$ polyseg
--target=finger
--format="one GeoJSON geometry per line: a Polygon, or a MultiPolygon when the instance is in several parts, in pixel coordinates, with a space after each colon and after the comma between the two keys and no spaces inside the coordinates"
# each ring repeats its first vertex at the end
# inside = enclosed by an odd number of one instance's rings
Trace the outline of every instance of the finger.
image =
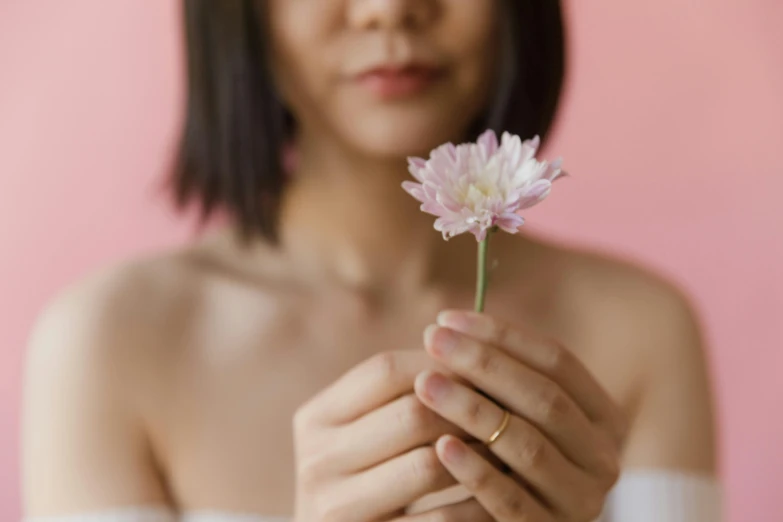
{"type": "Polygon", "coordinates": [[[447,328],[435,327],[427,343],[427,348],[430,353],[449,368],[467,379],[507,408],[532,422],[554,442],[570,460],[582,468],[599,473],[612,473],[617,459],[617,448],[613,441],[593,425],[576,403],[555,383],[545,376],[522,364],[504,351],[447,328]]]}
{"type": "Polygon", "coordinates": [[[350,422],[387,403],[411,391],[415,376],[424,369],[432,366],[432,361],[424,354],[418,351],[385,352],[372,357],[351,369],[347,373],[308,402],[301,410],[308,417],[329,425],[337,425],[350,422]]]}
{"type": "Polygon", "coordinates": [[[433,444],[442,435],[448,433],[461,438],[468,437],[465,432],[427,407],[413,394],[407,394],[367,414],[350,424],[336,430],[332,444],[335,457],[331,460],[336,468],[329,472],[342,473],[349,473],[361,471],[377,464],[421,446],[433,444]]]}
{"type": "MultiPolygon", "coordinates": [[[[591,477],[566,459],[558,449],[536,428],[521,418],[512,415],[506,427],[495,441],[488,448],[503,461],[541,496],[549,504],[564,514],[576,513],[581,508],[578,499],[592,493],[591,477]]],[[[423,402],[448,419],[481,440],[487,441],[504,421],[505,411],[496,404],[473,390],[435,373],[427,372],[416,380],[416,393],[421,393],[423,402]]]]}
{"type": "Polygon", "coordinates": [[[437,317],[438,324],[502,348],[531,368],[545,375],[558,384],[574,399],[585,412],[589,418],[610,428],[615,436],[620,437],[625,434],[626,428],[622,413],[607,392],[597,381],[578,358],[558,343],[531,332],[523,332],[508,323],[484,314],[459,311],[444,311],[437,317]]]}
{"type": "Polygon", "coordinates": [[[441,522],[445,521],[456,522],[493,522],[492,518],[486,510],[475,500],[471,499],[465,501],[431,510],[421,513],[393,519],[392,522],[441,522]]]}
{"type": "Polygon", "coordinates": [[[455,484],[455,480],[444,467],[438,458],[433,447],[429,446],[413,450],[377,466],[352,476],[339,484],[339,491],[334,491],[333,498],[354,498],[354,502],[346,506],[344,512],[333,513],[335,520],[356,521],[374,520],[388,516],[404,508],[425,495],[442,490],[455,484]]]}
{"type": "Polygon", "coordinates": [[[475,498],[497,522],[511,522],[521,520],[529,520],[539,522],[554,522],[552,515],[528,492],[511,478],[493,467],[461,441],[447,434],[436,442],[436,450],[439,458],[448,471],[475,496],[475,498]]]}
{"type": "MultiPolygon", "coordinates": [[[[464,442],[483,458],[499,470],[505,472],[511,469],[483,442],[468,442],[463,438],[459,438],[464,442]]],[[[470,440],[474,440],[472,436],[470,440]]]]}

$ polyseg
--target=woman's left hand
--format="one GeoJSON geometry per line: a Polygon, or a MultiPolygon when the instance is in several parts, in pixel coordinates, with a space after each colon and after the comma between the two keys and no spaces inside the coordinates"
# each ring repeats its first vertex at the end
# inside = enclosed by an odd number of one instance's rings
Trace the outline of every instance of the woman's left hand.
{"type": "Polygon", "coordinates": [[[421,401],[431,409],[489,446],[490,450],[508,467],[508,473],[499,470],[458,438],[447,435],[438,440],[436,447],[439,458],[452,475],[469,490],[491,518],[499,522],[588,522],[600,517],[606,496],[619,476],[619,456],[626,425],[621,411],[575,356],[558,344],[519,331],[486,315],[467,312],[443,312],[425,334],[426,350],[440,363],[470,384],[473,388],[436,372],[424,372],[416,380],[416,392],[421,401]]]}

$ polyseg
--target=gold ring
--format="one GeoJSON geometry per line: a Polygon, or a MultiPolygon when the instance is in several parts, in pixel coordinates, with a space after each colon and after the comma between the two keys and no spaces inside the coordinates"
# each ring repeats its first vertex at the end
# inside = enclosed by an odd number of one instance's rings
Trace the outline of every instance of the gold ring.
{"type": "Polygon", "coordinates": [[[499,427],[495,431],[489,438],[486,444],[488,446],[495,442],[504,432],[508,426],[511,417],[510,413],[506,410],[504,410],[504,416],[499,427]]]}

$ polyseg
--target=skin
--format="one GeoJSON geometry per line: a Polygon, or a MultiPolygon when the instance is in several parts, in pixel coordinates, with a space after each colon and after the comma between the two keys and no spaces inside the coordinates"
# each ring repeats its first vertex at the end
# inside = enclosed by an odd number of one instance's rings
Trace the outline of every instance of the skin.
{"type": "Polygon", "coordinates": [[[713,422],[701,339],[692,308],[674,286],[628,263],[557,245],[527,234],[494,237],[490,253],[500,261],[492,276],[486,314],[472,315],[475,239],[461,236],[445,244],[399,183],[406,178],[403,159],[457,137],[489,99],[497,5],[489,0],[303,0],[270,0],[275,76],[283,96],[300,122],[299,165],[283,202],[280,246],[257,240],[247,247],[237,243],[230,227],[219,229],[182,248],[108,268],[69,287],[45,308],[32,334],[27,368],[24,423],[24,476],[26,512],[31,516],[76,513],[131,505],[170,504],[179,508],[295,516],[296,520],[406,520],[589,521],[596,515],[621,469],[656,468],[714,474],[713,422]],[[395,102],[374,98],[345,79],[352,68],[379,60],[404,60],[408,51],[436,58],[449,72],[427,92],[395,102]],[[490,446],[483,444],[501,423],[505,410],[511,415],[506,431],[490,446]]]}

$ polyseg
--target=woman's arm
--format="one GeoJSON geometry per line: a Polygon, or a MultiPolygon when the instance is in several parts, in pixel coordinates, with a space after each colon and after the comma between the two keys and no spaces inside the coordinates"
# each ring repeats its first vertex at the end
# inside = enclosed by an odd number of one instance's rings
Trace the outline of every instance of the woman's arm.
{"type": "Polygon", "coordinates": [[[696,318],[688,303],[675,291],[646,296],[645,304],[648,326],[646,335],[642,337],[641,355],[646,362],[640,396],[624,454],[624,475],[611,495],[604,518],[605,522],[656,522],[660,520],[671,522],[718,522],[722,513],[721,490],[717,476],[713,409],[703,344],[696,318]]]}
{"type": "Polygon", "coordinates": [[[646,362],[639,402],[635,413],[624,456],[624,467],[631,469],[672,469],[690,474],[711,475],[716,472],[713,408],[702,339],[696,319],[688,303],[680,296],[672,292],[667,295],[649,296],[647,300],[647,324],[660,326],[650,328],[646,335],[638,335],[643,344],[640,355],[646,362]]]}
{"type": "Polygon", "coordinates": [[[31,517],[72,514],[110,510],[118,507],[160,505],[165,502],[164,490],[156,473],[139,415],[127,391],[133,352],[128,345],[134,342],[134,336],[122,333],[128,326],[121,309],[123,278],[109,277],[72,289],[54,301],[40,317],[30,339],[23,417],[23,480],[25,515],[31,517]]]}

